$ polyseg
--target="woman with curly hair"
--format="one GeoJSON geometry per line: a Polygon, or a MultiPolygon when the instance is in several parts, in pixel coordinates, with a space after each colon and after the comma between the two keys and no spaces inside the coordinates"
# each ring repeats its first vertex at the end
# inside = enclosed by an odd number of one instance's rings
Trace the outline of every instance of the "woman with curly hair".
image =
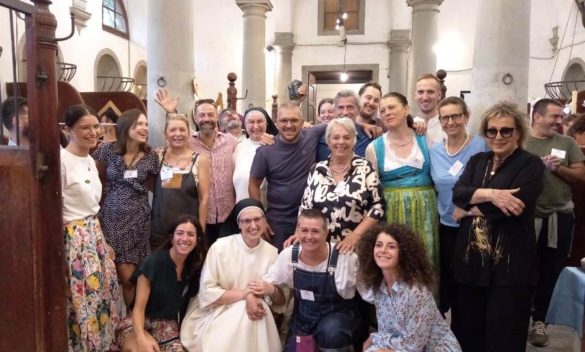
{"type": "Polygon", "coordinates": [[[357,255],[359,262],[358,287],[363,298],[375,304],[379,330],[371,334],[364,344],[364,352],[415,351],[451,352],[461,350],[458,342],[439,312],[434,301],[432,293],[434,282],[433,270],[422,242],[409,227],[398,224],[379,224],[360,239],[357,255]]]}

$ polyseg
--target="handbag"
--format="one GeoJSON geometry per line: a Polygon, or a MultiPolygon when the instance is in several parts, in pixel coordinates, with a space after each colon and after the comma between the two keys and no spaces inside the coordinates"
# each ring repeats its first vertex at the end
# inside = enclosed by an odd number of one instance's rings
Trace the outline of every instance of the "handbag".
{"type": "Polygon", "coordinates": [[[318,352],[317,346],[314,338],[313,335],[305,335],[303,336],[297,336],[295,337],[296,347],[296,352],[318,352]]]}

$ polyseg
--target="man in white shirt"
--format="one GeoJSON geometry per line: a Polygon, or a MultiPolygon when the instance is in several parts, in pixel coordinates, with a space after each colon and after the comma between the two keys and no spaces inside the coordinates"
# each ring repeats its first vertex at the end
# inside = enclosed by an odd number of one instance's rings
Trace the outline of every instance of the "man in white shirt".
{"type": "Polygon", "coordinates": [[[438,117],[438,103],[442,98],[442,96],[439,79],[433,74],[425,74],[417,78],[415,94],[415,99],[419,112],[419,116],[415,117],[415,121],[425,121],[427,128],[427,132],[433,144],[440,143],[444,140],[444,136],[438,117]]]}
{"type": "Polygon", "coordinates": [[[2,121],[3,125],[9,132],[8,146],[14,146],[18,145],[27,146],[29,143],[29,130],[28,111],[28,107],[26,99],[20,96],[16,97],[8,97],[2,104],[2,121]]]}

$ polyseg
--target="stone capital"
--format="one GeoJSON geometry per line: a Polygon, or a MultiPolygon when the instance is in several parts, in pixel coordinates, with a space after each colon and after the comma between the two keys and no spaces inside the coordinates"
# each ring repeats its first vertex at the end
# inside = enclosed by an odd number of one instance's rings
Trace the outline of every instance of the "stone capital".
{"type": "Polygon", "coordinates": [[[283,51],[290,51],[294,48],[295,44],[293,40],[293,33],[289,32],[275,32],[275,39],[273,45],[283,51]]]}
{"type": "Polygon", "coordinates": [[[406,0],[407,6],[408,6],[413,8],[413,12],[422,11],[439,11],[439,7],[443,2],[445,0],[406,0]]]}
{"type": "Polygon", "coordinates": [[[243,17],[250,16],[265,16],[266,12],[271,11],[273,6],[270,0],[236,0],[237,5],[243,12],[243,17]]]}

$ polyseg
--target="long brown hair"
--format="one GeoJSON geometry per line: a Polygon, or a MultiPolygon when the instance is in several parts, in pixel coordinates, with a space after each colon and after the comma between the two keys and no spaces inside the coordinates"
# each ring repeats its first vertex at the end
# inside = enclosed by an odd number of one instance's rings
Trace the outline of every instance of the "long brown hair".
{"type": "MultiPolygon", "coordinates": [[[[147,116],[137,109],[132,109],[124,112],[120,116],[117,122],[116,127],[117,140],[114,143],[114,152],[119,155],[125,155],[127,151],[127,144],[129,137],[129,132],[132,127],[137,123],[138,118],[142,115],[147,116]]],[[[139,143],[139,150],[145,153],[149,153],[151,151],[151,147],[146,143],[139,143]]]]}
{"type": "Polygon", "coordinates": [[[382,233],[389,235],[398,242],[399,258],[398,271],[400,280],[410,286],[419,285],[426,287],[432,291],[435,282],[434,277],[434,273],[423,244],[416,234],[410,227],[400,224],[387,224],[383,223],[377,225],[366,233],[360,240],[358,244],[357,252],[359,264],[359,273],[358,278],[367,288],[371,288],[375,290],[379,289],[383,279],[382,271],[375,262],[373,252],[378,235],[382,233]]]}

